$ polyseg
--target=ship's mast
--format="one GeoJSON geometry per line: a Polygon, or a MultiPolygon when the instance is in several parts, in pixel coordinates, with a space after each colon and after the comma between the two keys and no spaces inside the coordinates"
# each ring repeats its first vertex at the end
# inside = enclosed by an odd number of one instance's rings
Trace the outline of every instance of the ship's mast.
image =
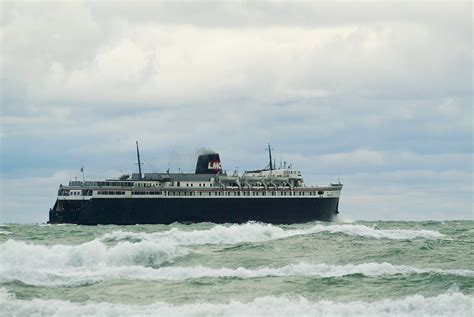
{"type": "Polygon", "coordinates": [[[138,162],[139,176],[139,180],[142,180],[142,174],[141,167],[140,156],[138,144],[138,141],[136,141],[137,155],[138,162]]]}
{"type": "Polygon", "coordinates": [[[271,154],[271,150],[274,150],[274,148],[271,148],[270,144],[268,144],[268,148],[266,150],[268,151],[269,155],[269,164],[270,170],[273,170],[274,166],[273,168],[273,163],[271,154]]]}

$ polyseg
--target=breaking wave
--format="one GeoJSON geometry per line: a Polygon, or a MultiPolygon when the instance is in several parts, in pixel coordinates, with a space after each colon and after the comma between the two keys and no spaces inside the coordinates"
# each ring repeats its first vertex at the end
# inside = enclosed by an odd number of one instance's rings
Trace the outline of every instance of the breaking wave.
{"type": "MultiPolygon", "coordinates": [[[[403,275],[414,274],[431,273],[443,275],[453,275],[474,277],[474,271],[468,270],[446,270],[430,268],[431,269],[422,269],[406,266],[395,266],[388,263],[369,263],[354,265],[350,264],[346,265],[311,264],[303,262],[296,264],[292,264],[276,268],[263,267],[254,269],[249,269],[241,267],[235,269],[227,268],[210,268],[202,266],[190,267],[166,267],[155,269],[147,269],[134,272],[134,278],[151,280],[155,279],[174,280],[183,280],[195,278],[210,277],[226,277],[251,278],[273,276],[307,276],[330,277],[337,277],[358,274],[370,277],[401,274],[403,275]]],[[[127,270],[117,273],[123,277],[127,270]]],[[[110,272],[115,279],[115,273],[110,272]]]]}
{"type": "Polygon", "coordinates": [[[335,265],[299,263],[277,268],[262,267],[254,269],[241,268],[211,268],[203,266],[187,267],[162,267],[192,252],[185,246],[209,244],[237,244],[247,242],[258,242],[279,239],[294,236],[329,232],[364,237],[394,239],[436,238],[444,236],[435,231],[425,230],[381,230],[361,225],[327,225],[317,224],[307,228],[297,229],[284,229],[275,225],[256,223],[247,223],[240,225],[216,225],[210,229],[186,231],[175,228],[164,232],[142,233],[116,231],[80,245],[41,245],[12,240],[0,244],[0,282],[19,281],[29,285],[48,286],[77,286],[98,282],[105,279],[158,280],[181,280],[204,277],[225,277],[250,278],[268,276],[309,276],[334,277],[355,274],[361,274],[367,276],[428,273],[472,276],[472,271],[460,270],[419,269],[403,266],[396,266],[386,263],[372,263],[353,265],[335,265]]]}
{"type": "Polygon", "coordinates": [[[86,243],[72,246],[68,245],[57,245],[49,246],[25,243],[21,241],[9,240],[4,243],[0,244],[0,270],[4,270],[10,268],[53,269],[102,265],[107,266],[116,266],[139,265],[147,267],[157,267],[166,262],[172,262],[175,258],[186,255],[189,251],[185,248],[169,244],[144,241],[133,243],[126,241],[120,242],[114,246],[110,247],[96,239],[86,243]]]}
{"type": "MultiPolygon", "coordinates": [[[[178,281],[201,278],[216,278],[231,277],[245,279],[262,277],[309,276],[326,278],[333,277],[339,277],[358,274],[368,277],[387,276],[391,275],[430,274],[474,277],[474,271],[468,270],[445,270],[434,268],[418,268],[401,265],[394,265],[387,263],[372,263],[337,265],[323,264],[313,264],[304,262],[278,267],[262,267],[250,269],[242,267],[235,268],[211,268],[200,265],[191,267],[153,267],[157,261],[155,256],[151,257],[153,265],[149,265],[150,259],[146,256],[144,261],[142,254],[137,261],[137,251],[121,259],[108,259],[91,261],[78,266],[78,262],[66,262],[74,258],[70,255],[62,255],[67,260],[57,263],[51,264],[56,258],[51,258],[36,265],[29,263],[21,263],[5,254],[6,264],[0,270],[0,282],[20,281],[27,285],[56,287],[61,286],[71,287],[91,284],[106,280],[122,279],[131,280],[169,280],[178,281]],[[132,265],[125,265],[125,263],[132,263],[132,265]]],[[[120,246],[120,251],[128,251],[120,246]]],[[[172,253],[174,257],[181,254],[172,253]]]]}
{"type": "Polygon", "coordinates": [[[407,316],[471,316],[474,303],[474,298],[458,292],[443,294],[433,297],[426,297],[419,295],[414,295],[399,299],[377,301],[368,303],[360,301],[348,302],[337,302],[326,300],[312,302],[303,297],[291,298],[285,296],[279,297],[270,296],[257,298],[249,302],[231,301],[225,304],[203,303],[197,303],[181,305],[174,305],[162,302],[145,305],[129,305],[103,302],[99,303],[90,302],[80,303],[58,300],[45,300],[41,299],[25,300],[18,300],[4,289],[0,289],[0,316],[29,316],[33,315],[64,316],[152,316],[159,314],[165,316],[269,316],[407,316]]]}
{"type": "Polygon", "coordinates": [[[101,238],[104,241],[136,240],[143,241],[165,241],[182,245],[217,244],[235,244],[245,242],[258,242],[285,238],[298,235],[302,235],[322,233],[327,233],[342,234],[367,238],[386,239],[414,239],[418,238],[435,239],[445,236],[437,231],[426,230],[384,229],[377,229],[362,225],[340,224],[324,225],[318,224],[308,228],[300,229],[284,229],[270,224],[254,223],[247,223],[239,225],[217,225],[210,229],[186,231],[175,228],[164,232],[148,233],[127,232],[117,231],[106,234],[101,238]]]}

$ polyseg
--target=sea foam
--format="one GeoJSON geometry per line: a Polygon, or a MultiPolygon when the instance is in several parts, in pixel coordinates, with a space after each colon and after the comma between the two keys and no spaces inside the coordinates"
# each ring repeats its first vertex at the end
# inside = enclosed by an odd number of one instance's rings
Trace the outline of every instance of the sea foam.
{"type": "Polygon", "coordinates": [[[387,263],[369,263],[338,265],[301,262],[278,267],[239,268],[213,268],[200,265],[187,267],[176,266],[155,268],[147,265],[147,261],[140,264],[131,260],[132,265],[118,265],[115,261],[109,266],[105,261],[101,262],[85,263],[78,267],[76,263],[57,265],[48,265],[33,266],[28,263],[12,263],[8,266],[3,265],[0,271],[0,282],[20,281],[26,285],[56,287],[62,286],[73,287],[95,283],[106,280],[124,279],[129,280],[164,280],[181,281],[189,279],[206,278],[226,278],[231,277],[243,279],[266,277],[307,276],[327,278],[332,277],[339,277],[358,274],[368,277],[419,274],[430,274],[474,277],[474,271],[468,270],[444,270],[436,268],[419,268],[401,265],[394,265],[387,263]]]}
{"type": "Polygon", "coordinates": [[[102,265],[109,266],[139,265],[143,266],[156,267],[166,262],[171,262],[176,258],[187,254],[189,251],[185,248],[170,244],[142,241],[138,243],[132,243],[127,241],[123,241],[111,247],[96,239],[79,245],[55,245],[51,246],[32,244],[20,241],[10,240],[0,244],[0,269],[12,267],[18,267],[38,269],[43,268],[64,268],[90,266],[102,265]]]}
{"type": "Polygon", "coordinates": [[[145,305],[129,305],[103,302],[99,303],[92,302],[74,303],[69,301],[36,299],[30,300],[18,300],[4,289],[0,289],[0,316],[45,316],[153,316],[158,314],[164,316],[319,316],[440,316],[471,316],[474,303],[474,298],[458,292],[443,294],[433,297],[424,297],[420,295],[414,295],[399,299],[389,299],[372,302],[337,302],[326,300],[312,302],[304,297],[292,298],[284,296],[278,297],[270,296],[257,298],[249,302],[232,301],[223,304],[207,303],[195,303],[180,305],[174,305],[162,302],[145,305]]]}
{"type": "Polygon", "coordinates": [[[427,230],[385,229],[371,228],[367,226],[354,224],[337,224],[325,225],[319,224],[303,229],[284,229],[280,227],[269,224],[255,223],[251,223],[228,225],[217,225],[209,229],[188,231],[175,228],[167,231],[151,233],[115,231],[104,235],[101,239],[104,241],[137,240],[150,241],[165,241],[182,245],[217,244],[236,244],[246,242],[259,242],[285,238],[298,235],[303,235],[323,233],[342,234],[366,238],[387,239],[394,239],[394,240],[423,238],[428,239],[437,239],[445,236],[437,231],[427,230]]]}
{"type": "Polygon", "coordinates": [[[177,258],[184,256],[190,252],[186,248],[169,244],[144,241],[137,243],[123,241],[111,247],[96,239],[79,245],[57,245],[49,246],[25,243],[21,241],[9,240],[4,243],[0,244],[0,282],[18,280],[31,285],[40,285],[49,286],[64,285],[69,286],[93,283],[102,279],[102,272],[106,272],[114,267],[127,267],[131,266],[156,268],[167,263],[171,263],[177,258]]]}

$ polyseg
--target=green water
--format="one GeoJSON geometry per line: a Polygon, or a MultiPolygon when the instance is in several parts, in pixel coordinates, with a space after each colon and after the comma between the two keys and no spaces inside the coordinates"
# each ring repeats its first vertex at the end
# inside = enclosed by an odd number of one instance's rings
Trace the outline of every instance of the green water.
{"type": "Polygon", "coordinates": [[[474,299],[474,221],[423,222],[357,222],[341,224],[309,223],[299,225],[277,226],[255,223],[237,225],[193,224],[114,226],[28,225],[7,224],[0,226],[0,315],[154,315],[290,315],[294,314],[311,315],[471,315],[474,299]]]}

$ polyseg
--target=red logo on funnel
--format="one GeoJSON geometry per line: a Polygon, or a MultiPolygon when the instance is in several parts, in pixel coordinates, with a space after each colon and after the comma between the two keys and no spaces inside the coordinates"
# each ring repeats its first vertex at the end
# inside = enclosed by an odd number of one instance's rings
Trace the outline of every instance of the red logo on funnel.
{"type": "Polygon", "coordinates": [[[216,173],[221,170],[221,162],[220,164],[219,160],[213,160],[208,163],[208,169],[214,171],[212,172],[216,173]]]}

